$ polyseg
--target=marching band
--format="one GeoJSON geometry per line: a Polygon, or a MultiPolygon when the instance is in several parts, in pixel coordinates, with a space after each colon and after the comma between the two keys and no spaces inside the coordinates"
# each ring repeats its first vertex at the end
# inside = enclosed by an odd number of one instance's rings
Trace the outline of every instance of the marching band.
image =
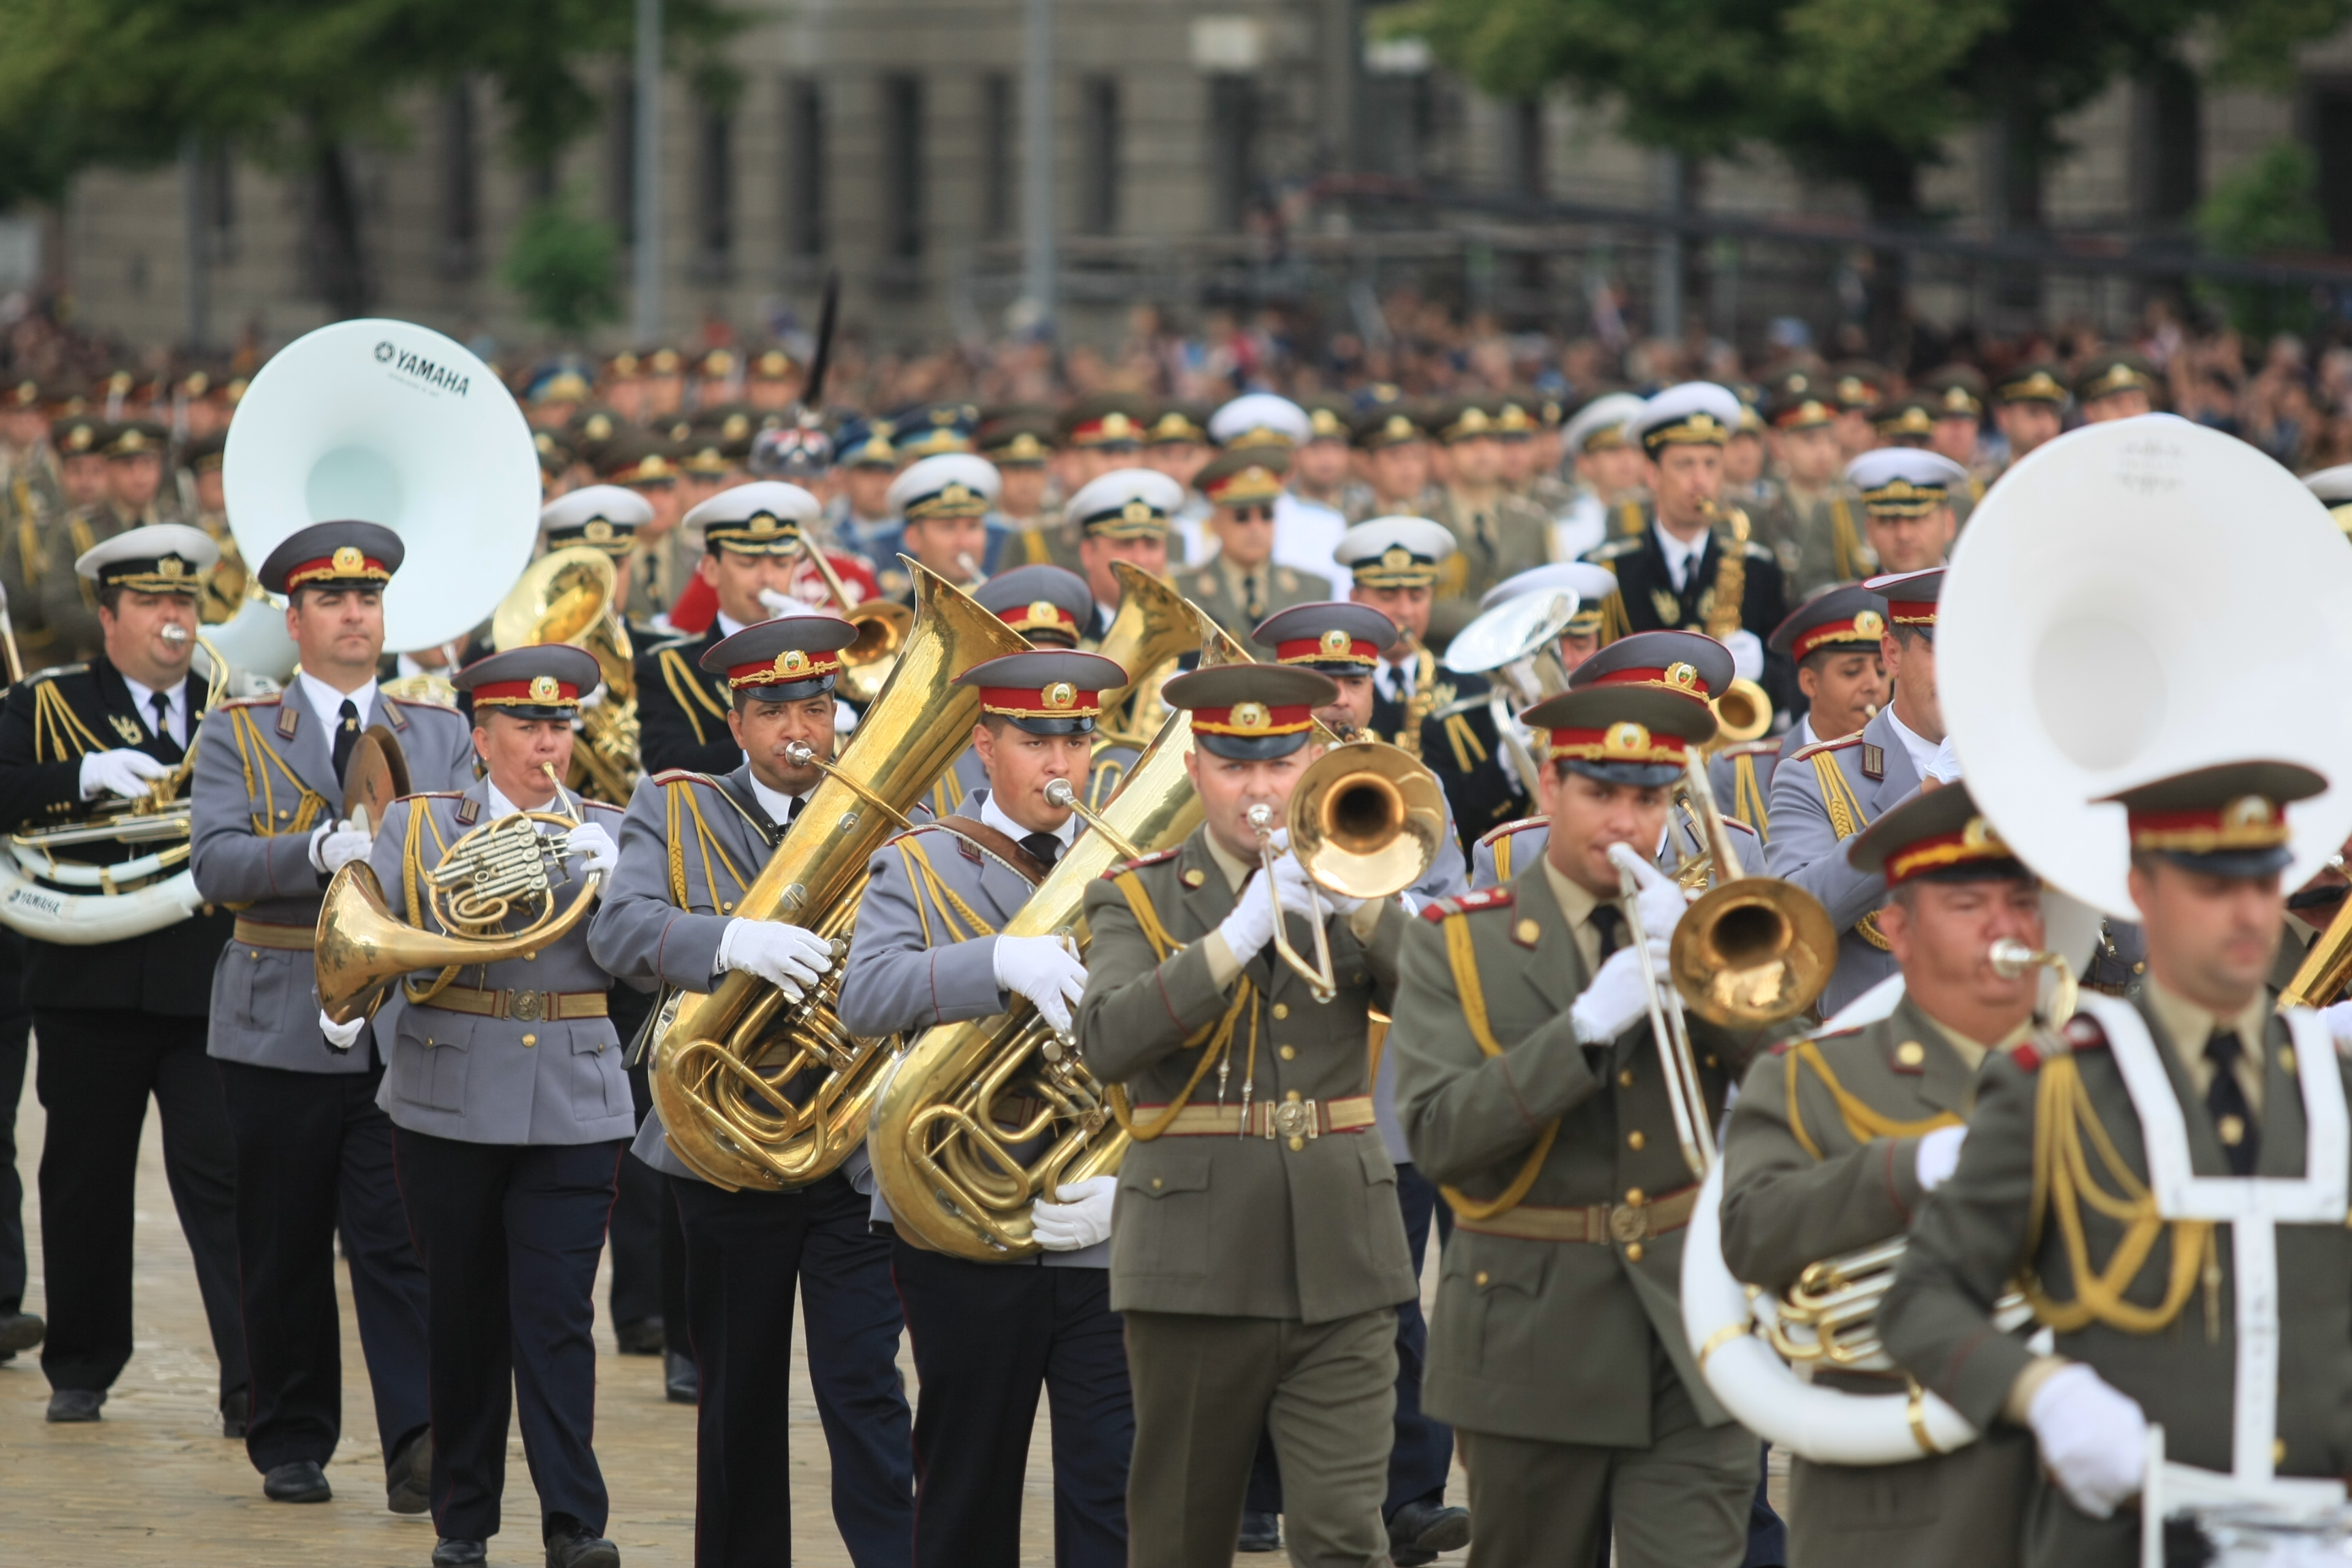
{"type": "Polygon", "coordinates": [[[71,417],[0,542],[12,670],[0,723],[0,904],[39,1048],[47,1323],[0,1301],[0,1345],[40,1348],[53,1423],[94,1422],[131,1354],[131,1173],[151,1092],[219,1365],[219,1412],[277,1502],[326,1500],[342,1417],[334,1253],[349,1266],[392,1511],[432,1515],[436,1566],[488,1562],[518,1419],[550,1565],[620,1563],[595,1437],[594,1277],[610,1237],[615,1329],[696,1411],[698,1564],[784,1563],[796,1309],[842,1536],[859,1568],[1012,1568],[1040,1394],[1050,1414],[1055,1561],[1202,1568],[1277,1545],[1315,1568],[1473,1564],[2159,1564],[2352,1531],[2352,921],[2342,912],[2352,728],[2305,690],[2352,646],[2352,560],[2323,501],[2249,447],[2149,412],[2129,363],[2094,365],[2073,393],[2097,424],[2061,436],[2053,370],[1901,402],[1790,375],[1759,411],[1710,383],[1597,399],[1561,433],[1580,489],[1535,469],[1528,434],[1561,414],[1524,399],[1349,411],[1253,394],[1214,412],[1097,395],[1063,414],[823,427],[806,408],[675,439],[612,424],[580,462],[548,458],[497,380],[457,345],[404,326],[355,414],[304,408],[351,373],[342,327],[274,361],[208,463],[196,523],[156,511],[166,432],[71,417]],[[2136,530],[2180,549],[2251,527],[2293,584],[2273,614],[2229,581],[2101,573],[2136,530]],[[371,433],[409,409],[477,441],[467,485],[371,433]],[[2018,460],[1988,489],[1944,447],[1989,399],[2018,460]],[[1785,1530],[1765,1481],[1769,1446],[1790,1452],[1785,1530]]]}

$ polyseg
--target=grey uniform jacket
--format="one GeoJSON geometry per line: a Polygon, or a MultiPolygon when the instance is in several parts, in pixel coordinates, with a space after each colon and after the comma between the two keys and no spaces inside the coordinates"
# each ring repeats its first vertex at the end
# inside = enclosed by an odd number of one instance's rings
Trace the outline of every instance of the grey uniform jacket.
{"type": "MultiPolygon", "coordinates": [[[[765,865],[782,831],[757,802],[747,762],[722,779],[677,769],[640,779],[622,821],[619,866],[589,929],[589,950],[598,966],[614,977],[647,991],[664,984],[707,993],[716,982],[719,942],[745,890],[765,865]],[[674,808],[680,826],[673,844],[667,820],[674,808]]],[[[668,1149],[658,1109],[648,1110],[631,1150],[635,1156],[663,1173],[687,1177],[695,1173],[668,1149]]]]}
{"type": "MultiPolygon", "coordinates": [[[[1545,856],[1549,840],[1548,818],[1537,816],[1504,824],[1482,837],[1474,847],[1468,885],[1473,891],[1497,888],[1537,865],[1545,856]]],[[[1666,839],[1655,860],[1661,869],[1672,875],[1684,857],[1703,853],[1705,848],[1679,811],[1672,817],[1666,839]]],[[[1738,851],[1742,874],[1756,875],[1766,872],[1764,847],[1752,829],[1734,818],[1726,820],[1738,851]]]]}
{"type": "Polygon", "coordinates": [[[1916,793],[1921,779],[1893,725],[1892,708],[1880,711],[1861,731],[1798,750],[1776,769],[1773,778],[1767,859],[1772,873],[1804,889],[1821,901],[1840,935],[1838,964],[1819,1005],[1824,1017],[1896,971],[1893,957],[1875,937],[1874,913],[1886,898],[1884,878],[1856,871],[1846,861],[1844,841],[1916,793]],[[1842,776],[1853,806],[1825,797],[1821,768],[1834,768],[1842,776]]]}
{"type": "MultiPolygon", "coordinates": [[[[1438,900],[1456,896],[1469,889],[1468,869],[1449,801],[1446,809],[1446,824],[1437,857],[1425,875],[1407,890],[1409,913],[1438,900]]],[[[1396,1106],[1396,1058],[1383,1046],[1378,1058],[1373,1088],[1376,1125],[1391,1161],[1400,1165],[1409,1164],[1411,1156],[1396,1106]]]]}
{"type": "MultiPolygon", "coordinates": [[[[463,1142],[501,1144],[573,1144],[630,1138],[637,1123],[620,1044],[609,1016],[559,1018],[553,997],[604,994],[612,982],[589,955],[585,921],[532,956],[462,968],[452,984],[478,991],[508,993],[502,1016],[484,1016],[405,1002],[377,1016],[390,1036],[389,1062],[377,1100],[397,1127],[463,1142]]],[[[406,921],[411,892],[406,854],[415,821],[417,864],[428,871],[439,864],[447,847],[488,819],[488,783],[481,780],[461,793],[411,795],[388,807],[369,859],[394,914],[406,921]]],[[[622,817],[618,808],[566,794],[547,807],[615,829],[622,817]]],[[[582,895],[579,863],[573,860],[570,884],[554,889],[561,913],[582,895]]],[[[424,889],[415,889],[424,930],[441,931],[424,889]]],[[[438,973],[428,970],[409,977],[422,985],[438,973]]]]}
{"type": "MultiPolygon", "coordinates": [[[[967,795],[953,825],[923,825],[891,839],[872,857],[839,997],[838,1016],[850,1033],[864,1037],[918,1033],[935,1025],[993,1016],[1009,1009],[1014,999],[994,979],[995,934],[1027,901],[1034,888],[1023,874],[950,827],[980,819],[985,787],[967,795]],[[919,859],[950,894],[992,929],[977,934],[960,910],[933,896],[919,881],[919,859]]],[[[1106,1242],[1076,1252],[1043,1252],[1035,1261],[1048,1267],[1109,1267],[1109,1243],[1106,1242]]],[[[889,1207],[877,1189],[870,1215],[876,1224],[891,1223],[889,1207]]],[[[1015,1157],[1030,1159],[1033,1149],[1015,1143],[1015,1157]]]]}
{"type": "MultiPolygon", "coordinates": [[[[332,762],[331,721],[321,720],[298,688],[279,695],[232,702],[206,715],[201,730],[193,784],[191,865],[196,887],[206,901],[238,909],[241,927],[275,931],[285,946],[234,940],[223,950],[214,974],[208,1051],[214,1058],[306,1073],[362,1073],[373,1066],[366,1036],[348,1052],[331,1047],[320,1032],[311,941],[327,879],[311,867],[308,847],[312,829],[341,814],[342,793],[332,762]]],[[[460,790],[474,782],[471,727],[455,710],[388,697],[377,692],[371,721],[389,727],[401,742],[414,786],[460,790]]]]}

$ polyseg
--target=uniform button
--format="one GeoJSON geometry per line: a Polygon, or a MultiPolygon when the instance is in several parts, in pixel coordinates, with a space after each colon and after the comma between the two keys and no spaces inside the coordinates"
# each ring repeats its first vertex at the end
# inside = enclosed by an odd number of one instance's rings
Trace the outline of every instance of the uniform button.
{"type": "Polygon", "coordinates": [[[249,950],[249,958],[257,961],[259,954],[257,950],[249,950]]]}
{"type": "Polygon", "coordinates": [[[1625,1257],[1629,1262],[1639,1262],[1644,1254],[1642,1243],[1635,1242],[1625,1245],[1625,1257]]]}
{"type": "Polygon", "coordinates": [[[526,1047],[535,1047],[537,1040],[535,1034],[527,1033],[521,1037],[521,1044],[526,1047]]]}
{"type": "Polygon", "coordinates": [[[1897,1046],[1895,1053],[1895,1060],[1901,1067],[1915,1068],[1924,1065],[1926,1055],[1925,1048],[1917,1040],[1907,1040],[1897,1046]]]}
{"type": "Polygon", "coordinates": [[[1294,1047],[1287,1045],[1284,1045],[1278,1047],[1278,1057],[1285,1061],[1295,1059],[1297,1052],[1294,1047]]]}
{"type": "Polygon", "coordinates": [[[1481,1271],[1475,1273],[1474,1279],[1475,1284],[1480,1287],[1484,1287],[1489,1283],[1490,1276],[1487,1271],[1481,1271]]]}
{"type": "Polygon", "coordinates": [[[2136,974],[2144,973],[2146,967],[2145,962],[2136,962],[2132,966],[2132,972],[2136,974]]]}
{"type": "Polygon", "coordinates": [[[1645,1143],[1644,1134],[1640,1130],[1635,1130],[1628,1134],[1628,1143],[1630,1148],[1637,1152],[1643,1149],[1645,1143]]]}
{"type": "Polygon", "coordinates": [[[1302,1136],[1291,1136],[1288,1141],[1289,1148],[1294,1152],[1303,1151],[1306,1142],[1302,1136]]]}
{"type": "Polygon", "coordinates": [[[1710,1068],[1717,1068],[1718,1064],[1717,1057],[1710,1053],[1703,1058],[1705,1066],[1710,1068]]]}
{"type": "Polygon", "coordinates": [[[1150,1181],[1150,1185],[1153,1190],[1160,1190],[1164,1185],[1162,1178],[1153,1177],[1150,1181]]]}
{"type": "Polygon", "coordinates": [[[1634,1075],[1631,1068],[1621,1070],[1617,1078],[1618,1085],[1622,1088],[1632,1088],[1634,1081],[1634,1075]]]}
{"type": "Polygon", "coordinates": [[[1637,1207],[1643,1205],[1645,1195],[1643,1189],[1634,1187],[1627,1190],[1625,1200],[1627,1206],[1637,1207]]]}
{"type": "Polygon", "coordinates": [[[2274,1466],[2284,1463],[2286,1456],[2286,1445],[2283,1439],[2274,1438],[2273,1446],[2273,1458],[2274,1466]]]}
{"type": "Polygon", "coordinates": [[[1205,880],[1205,872],[1196,868],[1184,870],[1180,879],[1186,888],[1196,889],[1202,886],[1205,880]]]}
{"type": "Polygon", "coordinates": [[[731,901],[722,901],[720,908],[720,913],[731,913],[733,905],[731,901]]]}
{"type": "Polygon", "coordinates": [[[1286,1019],[1289,1014],[1289,1010],[1286,1004],[1278,1003],[1274,1005],[1272,1011],[1274,1018],[1277,1020],[1286,1019]]]}
{"type": "Polygon", "coordinates": [[[2279,1063],[2282,1072],[2292,1075],[2297,1070],[2295,1055],[2292,1047],[2282,1047],[2278,1056],[2279,1063]]]}

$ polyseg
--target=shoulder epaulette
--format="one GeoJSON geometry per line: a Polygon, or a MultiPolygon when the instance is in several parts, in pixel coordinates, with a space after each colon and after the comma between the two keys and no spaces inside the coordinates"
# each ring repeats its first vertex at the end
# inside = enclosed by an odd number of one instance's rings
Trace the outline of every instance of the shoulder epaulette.
{"type": "Polygon", "coordinates": [[[1181,854],[1182,847],[1179,846],[1129,860],[1115,863],[1104,871],[1102,879],[1115,879],[1123,873],[1171,859],[1181,854]]]}
{"type": "Polygon", "coordinates": [[[582,797],[579,803],[583,806],[625,816],[625,808],[604,801],[591,798],[582,797]]]}
{"type": "Polygon", "coordinates": [[[1758,837],[1756,829],[1750,825],[1736,817],[1725,816],[1723,820],[1727,827],[1737,833],[1743,833],[1749,837],[1758,837]]]}
{"type": "Polygon", "coordinates": [[[29,685],[50,681],[65,677],[87,672],[89,667],[87,661],[50,667],[30,673],[24,678],[25,683],[29,685]]]}
{"type": "Polygon", "coordinates": [[[1490,847],[1496,842],[1517,833],[1538,827],[1549,827],[1549,817],[1538,816],[1507,822],[1489,830],[1475,841],[1476,847],[1490,847]]]}
{"type": "Polygon", "coordinates": [[[415,799],[447,798],[461,798],[463,791],[423,791],[398,797],[402,800],[415,799]]]}
{"type": "Polygon", "coordinates": [[[943,825],[936,820],[914,823],[891,834],[884,841],[886,846],[929,831],[942,830],[943,825]]]}
{"type": "Polygon", "coordinates": [[[1863,731],[1858,730],[1845,735],[1825,740],[1820,740],[1790,754],[1790,762],[1809,759],[1820,753],[1845,749],[1861,743],[1863,731]]]}
{"type": "Polygon", "coordinates": [[[453,705],[418,697],[383,692],[383,696],[392,703],[401,707],[424,712],[433,712],[446,714],[463,720],[465,716],[453,705]]]}
{"type": "Polygon", "coordinates": [[[708,775],[693,770],[680,768],[662,771],[651,776],[650,782],[664,788],[676,784],[698,782],[718,787],[716,780],[708,775]]]}
{"type": "Polygon", "coordinates": [[[1637,552],[1641,550],[1645,535],[1637,533],[1610,541],[1587,552],[1583,559],[1597,563],[1607,563],[1625,555],[1637,552]]]}
{"type": "Polygon", "coordinates": [[[230,699],[220,705],[221,710],[270,707],[278,705],[284,697],[282,691],[230,699]]]}
{"type": "Polygon", "coordinates": [[[1497,887],[1435,900],[1423,908],[1421,915],[1433,923],[1442,921],[1450,915],[1472,913],[1512,906],[1514,896],[1509,887],[1497,887]]]}
{"type": "Polygon", "coordinates": [[[2108,1049],[2109,1043],[2103,1027],[2095,1018],[2086,1014],[2077,1014],[2065,1024],[2061,1032],[2069,1048],[2074,1051],[2108,1049]]]}
{"type": "Polygon", "coordinates": [[[1776,752],[1782,742],[1780,737],[1769,737],[1722,747],[1714,753],[1715,758],[1729,758],[1746,755],[1759,755],[1776,752]]]}

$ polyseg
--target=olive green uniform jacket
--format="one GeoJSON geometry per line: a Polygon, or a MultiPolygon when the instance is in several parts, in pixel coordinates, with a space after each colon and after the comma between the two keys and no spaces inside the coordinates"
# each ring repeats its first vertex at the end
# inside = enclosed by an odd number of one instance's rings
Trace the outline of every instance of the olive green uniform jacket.
{"type": "MultiPolygon", "coordinates": [[[[1776,1046],[1749,1069],[1730,1119],[1725,1146],[1722,1243],[1727,1264],[1737,1279],[1778,1292],[1813,1263],[1905,1234],[1926,1199],[1916,1174],[1919,1138],[1936,1127],[1961,1125],[1974,1104],[1978,1074],[1907,996],[1885,1018],[1832,1035],[1776,1046]]],[[[1806,1566],[1997,1568],[2016,1562],[2033,1465],[2031,1439],[2018,1427],[1995,1426],[1979,1442],[1951,1453],[1892,1466],[1842,1467],[1791,1461],[1790,1561],[1806,1566]]],[[[1816,1380],[1855,1394],[1900,1398],[1906,1392],[1898,1373],[1819,1374],[1816,1380]]]]}
{"type": "MultiPolygon", "coordinates": [[[[1606,1241],[1549,1241],[1491,1234],[1460,1213],[1444,1257],[1423,1393],[1430,1415],[1475,1432],[1566,1444],[1644,1447],[1652,1443],[1652,1343],[1662,1343],[1703,1420],[1715,1426],[1731,1419],[1699,1377],[1682,1328],[1679,1295],[1684,1220],[1653,1232],[1645,1206],[1696,1184],[1675,1139],[1658,1050],[1644,1018],[1604,1048],[1576,1040],[1569,1009],[1591,979],[1539,860],[1505,887],[1429,905],[1407,932],[1389,1050],[1398,1057],[1398,1107],[1416,1166],[1425,1177],[1484,1201],[1504,1193],[1549,1136],[1523,1210],[1594,1207],[1605,1216],[1606,1241]],[[1482,1049],[1448,947],[1465,942],[1496,1055],[1482,1049]]],[[[1750,1043],[1693,1019],[1693,1041],[1712,1124],[1750,1043]]]]}
{"type": "MultiPolygon", "coordinates": [[[[1223,1103],[1238,1108],[1248,1078],[1253,1102],[1370,1097],[1368,1012],[1392,1002],[1397,947],[1409,917],[1391,900],[1364,943],[1338,918],[1328,928],[1338,993],[1322,1005],[1269,946],[1248,961],[1231,992],[1215,988],[1202,943],[1236,903],[1199,828],[1177,849],[1119,868],[1087,889],[1088,981],[1075,1025],[1087,1066],[1140,1108],[1178,1101],[1237,995],[1244,1002],[1234,1029],[1223,1103]],[[1173,949],[1159,952],[1116,878],[1130,871],[1173,949]]],[[[1367,1107],[1362,1130],[1305,1137],[1165,1135],[1130,1147],[1119,1173],[1110,1259],[1113,1310],[1297,1320],[1314,1325],[1393,1306],[1415,1294],[1391,1165],[1367,1107]]],[[[1217,1104],[1220,1077],[1213,1065],[1191,1091],[1191,1104],[1217,1104]]],[[[1293,948],[1309,953],[1312,938],[1303,916],[1286,917],[1293,948]]]]}

